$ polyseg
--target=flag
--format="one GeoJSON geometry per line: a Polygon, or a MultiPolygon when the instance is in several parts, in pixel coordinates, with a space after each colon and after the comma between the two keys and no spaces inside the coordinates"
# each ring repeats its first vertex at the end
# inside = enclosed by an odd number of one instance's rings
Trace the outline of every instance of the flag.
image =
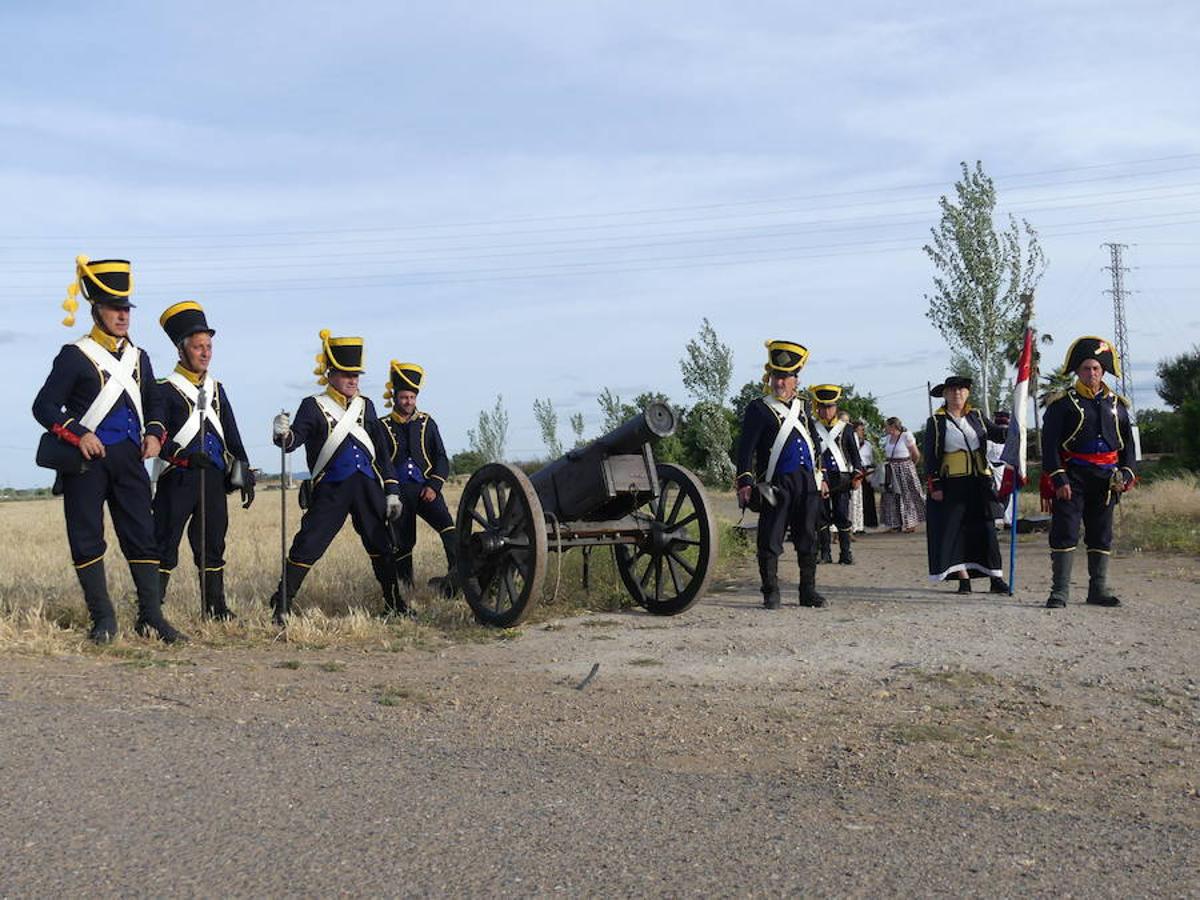
{"type": "Polygon", "coordinates": [[[1019,360],[1011,414],[1005,446],[1000,458],[1006,465],[1000,492],[1002,498],[1007,496],[1026,482],[1027,431],[1025,425],[1029,394],[1029,383],[1032,365],[1032,330],[1026,328],[1023,347],[1019,360]]]}

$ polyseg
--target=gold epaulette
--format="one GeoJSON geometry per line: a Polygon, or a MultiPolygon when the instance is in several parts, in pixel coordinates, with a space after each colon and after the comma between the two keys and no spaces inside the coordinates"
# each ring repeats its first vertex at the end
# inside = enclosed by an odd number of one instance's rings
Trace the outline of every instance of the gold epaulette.
{"type": "Polygon", "coordinates": [[[1120,394],[1116,394],[1117,401],[1127,408],[1132,408],[1132,403],[1130,399],[1120,394]]]}

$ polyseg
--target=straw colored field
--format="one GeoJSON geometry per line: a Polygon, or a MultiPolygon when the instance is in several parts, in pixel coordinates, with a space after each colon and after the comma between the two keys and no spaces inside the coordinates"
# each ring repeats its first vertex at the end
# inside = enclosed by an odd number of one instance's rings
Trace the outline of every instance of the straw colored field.
{"type": "MultiPolygon", "coordinates": [[[[428,526],[419,522],[415,566],[417,584],[409,598],[417,610],[415,622],[388,622],[379,617],[383,600],[359,540],[348,522],[304,584],[285,640],[307,647],[344,645],[390,649],[448,641],[504,639],[504,632],[478,627],[462,597],[445,601],[424,585],[428,578],[445,573],[445,559],[439,539],[428,526]]],[[[39,653],[75,652],[86,648],[87,614],[68,554],[61,498],[0,504],[0,648],[39,653]]],[[[171,621],[206,646],[281,640],[279,630],[271,625],[268,604],[280,573],[280,493],[262,490],[249,511],[231,501],[226,556],[226,590],[229,603],[240,618],[232,624],[201,621],[198,580],[185,537],[164,606],[171,621]]],[[[587,609],[611,610],[630,604],[606,549],[592,556],[590,591],[581,590],[580,553],[549,554],[543,594],[530,618],[535,622],[587,609]]],[[[135,604],[132,582],[110,525],[106,561],[109,588],[123,629],[118,645],[153,646],[131,635],[135,604]]],[[[287,492],[287,529],[289,542],[301,519],[295,492],[287,492]]],[[[462,485],[450,484],[445,497],[455,510],[462,485]]],[[[737,554],[735,542],[722,542],[737,554]]]]}

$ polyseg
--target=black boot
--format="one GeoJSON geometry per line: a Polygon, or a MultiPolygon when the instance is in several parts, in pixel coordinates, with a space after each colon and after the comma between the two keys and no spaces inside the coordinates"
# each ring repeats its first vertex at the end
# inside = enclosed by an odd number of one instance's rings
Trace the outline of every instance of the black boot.
{"type": "Polygon", "coordinates": [[[1074,550],[1063,552],[1051,551],[1052,571],[1052,584],[1049,597],[1045,604],[1046,608],[1065,608],[1069,600],[1071,571],[1073,566],[1074,550]]]}
{"type": "Polygon", "coordinates": [[[372,568],[382,590],[384,602],[384,615],[389,616],[393,615],[408,616],[410,611],[402,592],[395,561],[385,554],[372,559],[372,568]]]}
{"type": "Polygon", "coordinates": [[[819,555],[817,562],[822,563],[833,563],[831,552],[831,537],[829,527],[819,529],[818,533],[819,555]]]}
{"type": "Polygon", "coordinates": [[[203,580],[203,586],[205,593],[203,605],[204,617],[221,621],[229,621],[234,620],[238,617],[227,607],[225,596],[223,570],[207,571],[203,580]]]}
{"type": "Polygon", "coordinates": [[[970,579],[967,577],[958,578],[957,594],[970,594],[972,590],[970,579]]]}
{"type": "Polygon", "coordinates": [[[146,638],[152,631],[165,643],[171,644],[188,640],[187,636],[175,629],[163,616],[159,591],[158,563],[129,562],[129,567],[137,594],[138,606],[138,613],[134,632],[146,638]]]}
{"type": "Polygon", "coordinates": [[[854,565],[854,560],[851,545],[851,533],[848,531],[838,531],[839,556],[838,563],[844,565],[854,565]]]}
{"type": "Polygon", "coordinates": [[[164,570],[160,568],[158,571],[159,585],[159,591],[160,603],[165,604],[167,591],[172,574],[170,570],[164,570]]]}
{"type": "Polygon", "coordinates": [[[816,570],[817,560],[815,554],[805,557],[799,557],[799,603],[800,607],[823,608],[828,606],[828,602],[816,589],[816,570]]]}
{"type": "Polygon", "coordinates": [[[761,583],[760,589],[763,596],[763,607],[770,610],[779,609],[781,604],[778,580],[778,557],[773,556],[759,557],[758,561],[761,583]]]}
{"type": "Polygon", "coordinates": [[[457,567],[457,540],[456,531],[451,528],[440,534],[447,562],[447,573],[442,579],[432,579],[430,583],[436,587],[444,598],[450,599],[458,592],[457,567]]]}
{"type": "Polygon", "coordinates": [[[1003,578],[996,576],[990,576],[989,583],[989,592],[995,594],[1009,594],[1009,585],[1005,582],[1003,578]]]}
{"type": "Polygon", "coordinates": [[[403,585],[410,588],[413,583],[414,574],[413,571],[413,549],[411,548],[407,551],[396,551],[394,560],[397,576],[403,585]]]}
{"type": "Polygon", "coordinates": [[[89,565],[76,569],[77,576],[83,590],[84,598],[92,623],[88,638],[98,644],[111,642],[116,637],[118,629],[115,612],[107,591],[104,563],[102,559],[89,565]]]}
{"type": "Polygon", "coordinates": [[[1108,607],[1116,607],[1121,605],[1121,601],[1112,594],[1107,584],[1107,573],[1110,557],[1109,553],[1089,550],[1088,555],[1089,586],[1086,604],[1108,607]]]}
{"type": "Polygon", "coordinates": [[[273,612],[272,619],[275,625],[282,626],[286,624],[286,619],[291,611],[291,603],[308,573],[309,569],[287,561],[286,566],[286,592],[282,580],[270,601],[273,612]]]}

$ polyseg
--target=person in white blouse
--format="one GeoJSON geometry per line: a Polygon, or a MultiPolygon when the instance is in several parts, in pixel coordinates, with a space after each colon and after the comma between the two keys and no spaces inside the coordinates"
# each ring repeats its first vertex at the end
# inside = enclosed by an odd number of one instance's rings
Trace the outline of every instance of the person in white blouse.
{"type": "Polygon", "coordinates": [[[917,524],[925,521],[924,497],[916,467],[920,459],[920,452],[911,434],[898,417],[889,417],[885,423],[886,436],[883,447],[885,475],[880,506],[880,519],[883,526],[892,531],[914,532],[917,524]]]}

